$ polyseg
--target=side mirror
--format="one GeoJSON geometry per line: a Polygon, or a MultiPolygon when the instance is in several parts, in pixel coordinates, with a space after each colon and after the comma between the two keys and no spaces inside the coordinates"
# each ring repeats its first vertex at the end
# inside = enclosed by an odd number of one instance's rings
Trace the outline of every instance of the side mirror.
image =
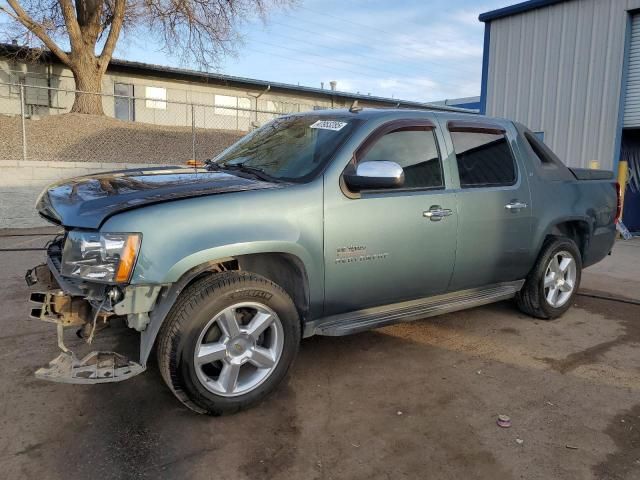
{"type": "Polygon", "coordinates": [[[367,161],[359,163],[355,169],[351,165],[343,174],[345,182],[349,188],[356,191],[364,189],[374,189],[395,188],[402,187],[405,179],[403,169],[396,162],[388,161],[367,161]]]}

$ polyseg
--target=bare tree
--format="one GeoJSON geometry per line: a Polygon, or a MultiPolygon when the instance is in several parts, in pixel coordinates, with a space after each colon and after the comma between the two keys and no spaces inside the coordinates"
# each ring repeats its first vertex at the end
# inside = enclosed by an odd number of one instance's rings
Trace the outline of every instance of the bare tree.
{"type": "Polygon", "coordinates": [[[71,112],[94,114],[103,114],[102,101],[100,95],[90,94],[101,92],[102,79],[121,34],[136,35],[146,39],[150,45],[158,45],[167,53],[179,57],[184,61],[192,60],[203,68],[217,65],[221,56],[233,52],[238,40],[237,27],[239,22],[249,17],[258,16],[264,19],[266,13],[271,7],[291,5],[295,0],[0,0],[0,11],[10,17],[11,21],[0,25],[4,35],[16,39],[20,38],[23,44],[50,51],[72,71],[77,90],[90,93],[77,93],[71,112]]]}

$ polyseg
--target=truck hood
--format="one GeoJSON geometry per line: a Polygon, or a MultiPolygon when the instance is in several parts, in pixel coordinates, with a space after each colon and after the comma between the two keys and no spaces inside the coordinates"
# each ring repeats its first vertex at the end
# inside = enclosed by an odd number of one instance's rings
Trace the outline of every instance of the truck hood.
{"type": "Polygon", "coordinates": [[[193,197],[251,190],[282,187],[287,184],[269,182],[237,175],[227,172],[178,167],[155,167],[147,169],[137,169],[108,172],[65,180],[48,186],[37,200],[36,207],[40,215],[51,222],[69,227],[96,229],[109,217],[120,212],[157,203],[193,197]]]}

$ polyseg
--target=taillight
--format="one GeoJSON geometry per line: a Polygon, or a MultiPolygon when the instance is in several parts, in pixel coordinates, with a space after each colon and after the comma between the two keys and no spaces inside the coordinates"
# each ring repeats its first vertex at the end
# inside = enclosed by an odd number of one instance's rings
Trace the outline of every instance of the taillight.
{"type": "Polygon", "coordinates": [[[615,219],[614,220],[617,224],[620,219],[622,208],[621,186],[619,182],[615,182],[616,193],[617,203],[615,219]]]}

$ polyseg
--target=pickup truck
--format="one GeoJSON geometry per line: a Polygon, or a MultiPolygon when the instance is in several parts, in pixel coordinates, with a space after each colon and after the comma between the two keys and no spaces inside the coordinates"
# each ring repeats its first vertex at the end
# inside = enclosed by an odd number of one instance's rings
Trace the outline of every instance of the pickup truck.
{"type": "Polygon", "coordinates": [[[64,234],[49,244],[45,262],[26,272],[34,306],[30,316],[56,324],[61,354],[35,373],[38,378],[71,383],[99,383],[125,380],[144,371],[153,348],[165,383],[182,403],[196,412],[216,415],[238,411],[263,399],[281,383],[297,354],[302,338],[314,335],[339,336],[514,298],[519,310],[539,319],[556,319],[570,307],[579,285],[582,269],[603,259],[613,247],[620,204],[612,172],[567,168],[547,146],[525,127],[511,121],[455,112],[352,108],[283,116],[252,132],[202,166],[123,170],[65,180],[44,189],[36,204],[40,216],[64,228],[64,234]],[[140,333],[139,356],[96,350],[80,358],[64,345],[65,330],[73,328],[90,343],[103,326],[115,319],[140,333]]]}

